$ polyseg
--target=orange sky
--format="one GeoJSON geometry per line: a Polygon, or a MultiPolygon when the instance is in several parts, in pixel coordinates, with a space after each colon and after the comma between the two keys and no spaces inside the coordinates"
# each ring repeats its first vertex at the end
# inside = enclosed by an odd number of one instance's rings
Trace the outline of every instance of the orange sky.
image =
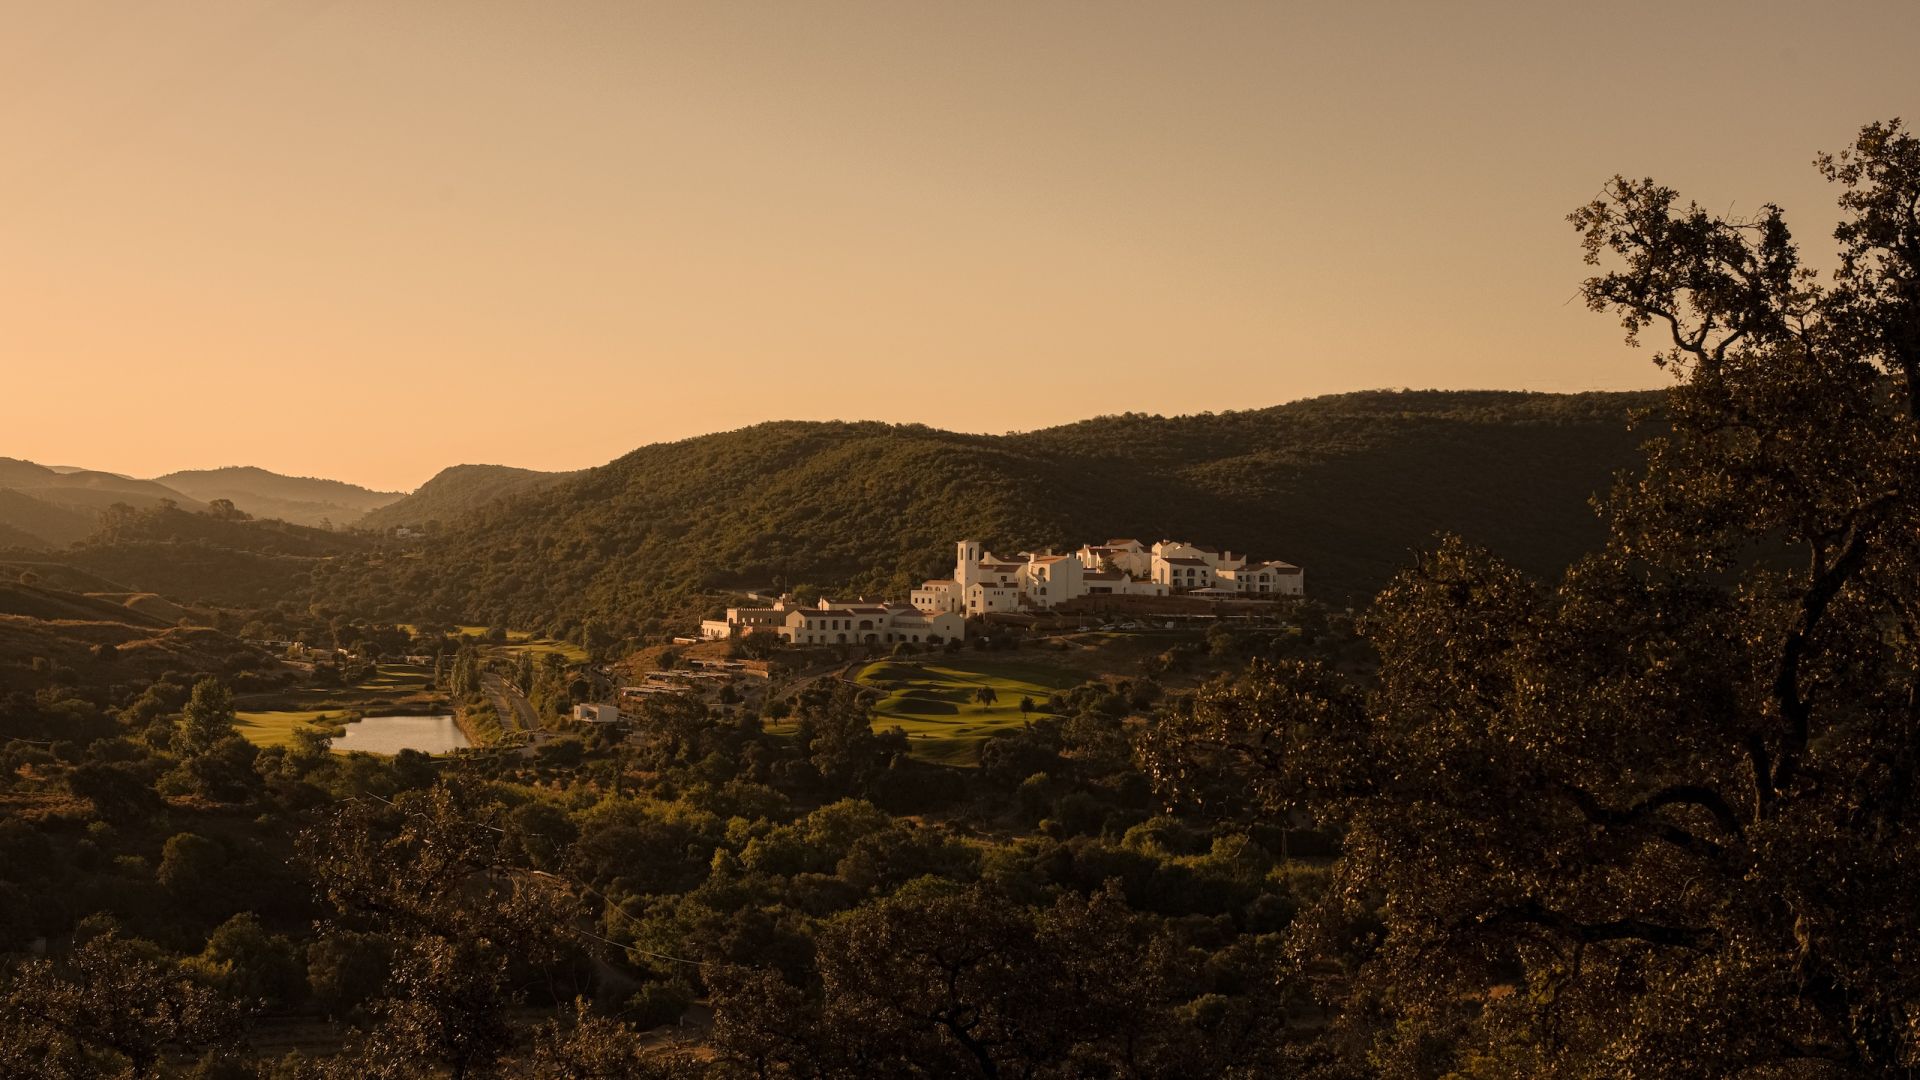
{"type": "Polygon", "coordinates": [[[875,418],[985,431],[1031,428],[1103,413],[1223,411],[1372,386],[1624,389],[1660,381],[1607,320],[1568,302],[1584,272],[1566,214],[1615,172],[1657,176],[1719,210],[1782,202],[1810,250],[1824,252],[1835,213],[1808,161],[1870,119],[1920,115],[1920,3],[919,3],[348,0],[0,1],[0,455],[144,474],[235,463],[407,489],[456,461],[567,469],[603,462],[637,445],[778,418],[875,418]]]}

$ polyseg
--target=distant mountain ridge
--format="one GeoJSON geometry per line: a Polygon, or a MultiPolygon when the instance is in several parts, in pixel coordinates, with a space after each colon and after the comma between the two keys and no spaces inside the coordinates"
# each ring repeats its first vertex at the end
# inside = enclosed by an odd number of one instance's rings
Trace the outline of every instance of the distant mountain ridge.
{"type": "Polygon", "coordinates": [[[1180,417],[1113,415],[1030,433],[992,437],[881,423],[779,422],[638,449],[604,466],[479,506],[409,560],[376,555],[333,560],[313,571],[317,598],[346,610],[404,619],[415,615],[559,630],[590,617],[613,629],[683,627],[731,590],[811,584],[841,592],[902,597],[918,580],[950,572],[954,540],[972,537],[1005,554],[1123,537],[1184,539],[1303,565],[1309,596],[1359,605],[1444,530],[1486,544],[1529,571],[1550,574],[1603,541],[1603,527],[1589,504],[1621,469],[1637,464],[1641,434],[1629,430],[1629,413],[1659,409],[1662,392],[1564,395],[1490,392],[1371,392],[1312,399],[1259,410],[1180,417]]]}
{"type": "Polygon", "coordinates": [[[328,479],[286,476],[253,466],[231,466],[222,468],[178,471],[156,478],[156,482],[207,503],[219,498],[232,501],[237,509],[259,518],[273,518],[300,525],[346,527],[357,523],[367,513],[402,499],[406,493],[376,491],[354,484],[328,479]]]}
{"type": "Polygon", "coordinates": [[[54,551],[92,535],[104,510],[117,503],[147,510],[168,501],[185,510],[196,511],[221,498],[233,503],[235,508],[255,518],[279,520],[298,525],[344,528],[356,524],[366,513],[405,498],[405,493],[375,491],[358,485],[329,479],[287,476],[251,466],[179,471],[149,481],[118,473],[67,466],[44,466],[20,459],[0,458],[0,546],[54,551]]]}
{"type": "Polygon", "coordinates": [[[0,458],[0,488],[10,488],[54,505],[98,510],[119,501],[136,506],[156,505],[162,500],[171,500],[188,509],[200,509],[203,502],[158,482],[130,478],[113,473],[81,469],[59,471],[27,461],[11,458],[0,458]]]}
{"type": "Polygon", "coordinates": [[[135,479],[107,472],[67,467],[56,469],[13,458],[0,458],[0,546],[44,550],[61,548],[92,533],[101,512],[117,503],[148,509],[169,500],[188,510],[200,509],[206,504],[174,489],[152,481],[135,479]]]}

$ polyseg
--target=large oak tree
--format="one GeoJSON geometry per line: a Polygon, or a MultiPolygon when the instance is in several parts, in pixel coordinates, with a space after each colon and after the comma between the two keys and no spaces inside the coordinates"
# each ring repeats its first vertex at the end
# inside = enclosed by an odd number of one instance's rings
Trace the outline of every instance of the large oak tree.
{"type": "MultiPolygon", "coordinates": [[[[1675,382],[1642,473],[1623,479],[1607,503],[1611,542],[1553,583],[1534,582],[1485,551],[1450,542],[1390,585],[1364,623],[1381,668],[1364,687],[1304,664],[1272,668],[1163,727],[1146,752],[1170,789],[1236,795],[1266,812],[1307,812],[1347,830],[1334,906],[1377,908],[1382,929],[1346,987],[1344,1037],[1370,1069],[1401,1075],[1678,1077],[1908,1075],[1920,1067],[1920,801],[1920,437],[1920,141],[1896,122],[1868,125],[1845,151],[1815,162],[1840,191],[1837,268],[1822,276],[1806,265],[1778,207],[1738,220],[1709,212],[1650,180],[1618,179],[1571,217],[1597,270],[1583,288],[1591,308],[1619,315],[1631,340],[1653,339],[1675,382]]],[[[1297,941],[1304,960],[1333,951],[1306,930],[1297,941]]],[[[1330,907],[1321,927],[1354,925],[1330,907]]]]}

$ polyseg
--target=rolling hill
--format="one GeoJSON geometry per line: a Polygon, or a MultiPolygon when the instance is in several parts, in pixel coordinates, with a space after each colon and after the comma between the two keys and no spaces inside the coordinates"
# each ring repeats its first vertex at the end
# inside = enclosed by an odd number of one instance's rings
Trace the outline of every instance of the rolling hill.
{"type": "Polygon", "coordinates": [[[98,512],[68,508],[10,488],[0,488],[0,546],[41,550],[63,547],[87,536],[97,527],[98,512]]]}
{"type": "Polygon", "coordinates": [[[60,549],[93,533],[103,510],[117,503],[145,509],[170,502],[187,509],[200,509],[204,504],[195,498],[153,481],[138,480],[112,473],[67,467],[51,468],[14,458],[0,458],[0,546],[36,550],[60,549]]]}
{"type": "Polygon", "coordinates": [[[1307,400],[1261,410],[1183,417],[1124,415],[1005,437],[954,433],[916,425],[780,422],[639,449],[604,466],[481,507],[409,558],[382,554],[336,560],[314,570],[316,592],[344,609],[396,618],[424,615],[556,630],[589,617],[618,629],[682,625],[731,589],[808,585],[899,597],[917,580],[950,572],[953,540],[971,536],[1006,554],[1123,536],[1188,539],[1302,564],[1311,596],[1360,604],[1443,530],[1487,544],[1530,571],[1552,573],[1604,538],[1589,501],[1638,458],[1629,413],[1659,407],[1659,393],[1563,395],[1498,392],[1372,392],[1307,400]]]}
{"type": "Polygon", "coordinates": [[[563,480],[576,474],[543,472],[498,465],[467,465],[452,466],[442,470],[413,493],[367,513],[357,524],[363,528],[379,530],[406,526],[419,527],[433,522],[450,523],[494,501],[517,494],[535,491],[563,480]]]}
{"type": "Polygon", "coordinates": [[[239,657],[250,667],[264,660],[259,651],[215,630],[199,627],[179,627],[111,600],[80,595],[37,585],[0,582],[0,692],[38,689],[46,684],[48,673],[34,661],[47,660],[53,668],[74,671],[85,686],[152,679],[167,671],[218,671],[231,669],[239,657]]]}
{"type": "Polygon", "coordinates": [[[204,502],[227,498],[238,509],[257,518],[273,518],[300,525],[346,527],[359,521],[365,514],[403,498],[404,493],[375,491],[353,484],[327,479],[287,476],[252,466],[236,466],[213,469],[181,471],[159,477],[154,481],[204,502]]]}
{"type": "Polygon", "coordinates": [[[113,473],[82,469],[57,470],[19,459],[0,458],[0,488],[9,488],[48,503],[71,509],[97,511],[115,503],[147,508],[168,500],[186,509],[200,509],[205,505],[202,501],[155,481],[134,479],[113,473]]]}

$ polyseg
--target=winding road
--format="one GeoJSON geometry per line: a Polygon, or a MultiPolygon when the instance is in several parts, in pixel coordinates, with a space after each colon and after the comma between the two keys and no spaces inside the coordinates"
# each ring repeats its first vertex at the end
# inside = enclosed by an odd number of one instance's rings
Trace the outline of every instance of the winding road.
{"type": "Polygon", "coordinates": [[[539,730],[541,726],[535,711],[526,697],[515,684],[500,675],[490,673],[483,675],[482,683],[484,688],[492,700],[506,730],[529,732],[539,730]]]}

